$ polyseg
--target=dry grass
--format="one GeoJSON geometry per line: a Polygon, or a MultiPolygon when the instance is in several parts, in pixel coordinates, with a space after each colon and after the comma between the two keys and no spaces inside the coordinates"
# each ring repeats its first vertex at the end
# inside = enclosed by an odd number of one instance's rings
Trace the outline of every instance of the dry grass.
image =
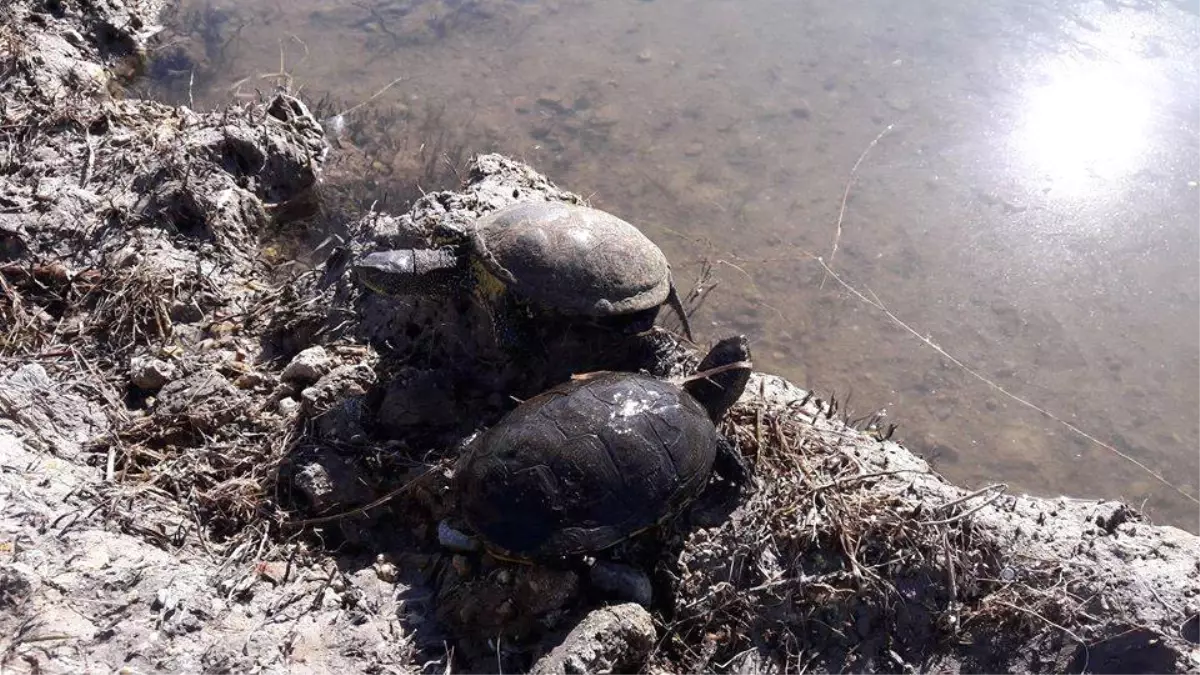
{"type": "Polygon", "coordinates": [[[115,354],[127,354],[140,345],[154,344],[170,336],[172,329],[170,307],[180,296],[181,280],[172,276],[165,277],[162,268],[150,263],[143,262],[129,269],[113,271],[103,282],[93,285],[81,300],[84,307],[91,307],[85,332],[92,334],[115,354]]]}
{"type": "Polygon", "coordinates": [[[964,646],[997,636],[1014,643],[1042,631],[1078,639],[1069,627],[1078,619],[1078,603],[1038,565],[1022,564],[1021,579],[1012,578],[1008,552],[973,532],[972,514],[1000,498],[1003,486],[994,486],[946,503],[931,503],[929,496],[911,487],[916,470],[867,467],[845,447],[848,430],[836,417],[837,404],[810,397],[785,408],[743,404],[734,409],[726,428],[746,456],[756,457],[758,488],[724,526],[694,534],[688,543],[673,616],[662,625],[664,636],[651,663],[694,672],[732,670],[746,665],[740,659],[752,653],[788,673],[808,668],[897,671],[925,667],[920,656],[946,644],[964,646]]]}
{"type": "Polygon", "coordinates": [[[123,501],[142,492],[158,489],[191,509],[205,537],[238,542],[251,534],[264,531],[276,517],[272,506],[275,502],[274,489],[278,468],[295,441],[295,432],[279,422],[245,415],[211,435],[198,434],[190,425],[164,423],[162,419],[144,417],[102,443],[97,449],[114,455],[113,467],[119,488],[113,492],[113,502],[123,501]]]}

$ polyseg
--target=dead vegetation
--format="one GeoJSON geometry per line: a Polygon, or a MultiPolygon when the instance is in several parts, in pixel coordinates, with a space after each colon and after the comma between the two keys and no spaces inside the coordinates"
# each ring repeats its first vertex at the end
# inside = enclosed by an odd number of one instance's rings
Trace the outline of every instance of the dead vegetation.
{"type": "Polygon", "coordinates": [[[946,669],[993,672],[1018,670],[1083,672],[1099,661],[1122,669],[1164,671],[1178,667],[1173,657],[1142,626],[1124,625],[1104,615],[1112,609],[1103,599],[1108,582],[1100,568],[1049,556],[1041,557],[1007,543],[979,514],[1016,511],[1019,498],[1008,496],[1002,484],[971,492],[950,489],[923,463],[882,439],[889,431],[874,431],[869,439],[836,416],[837,404],[794,390],[790,400],[769,393],[781,383],[763,376],[758,394],[736,406],[726,427],[746,455],[754,457],[759,488],[725,525],[691,534],[680,558],[674,611],[662,617],[660,640],[650,662],[663,670],[726,672],[882,671],[915,672],[946,669]]]}

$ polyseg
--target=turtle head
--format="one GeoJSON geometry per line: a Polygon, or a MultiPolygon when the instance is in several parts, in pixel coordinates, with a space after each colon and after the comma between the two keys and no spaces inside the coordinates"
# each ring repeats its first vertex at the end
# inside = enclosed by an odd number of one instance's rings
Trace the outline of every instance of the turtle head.
{"type": "Polygon", "coordinates": [[[425,295],[444,295],[452,292],[462,284],[464,277],[460,258],[453,251],[446,249],[399,249],[369,253],[355,262],[354,267],[357,277],[362,284],[380,294],[392,296],[425,295]]]}
{"type": "Polygon", "coordinates": [[[711,349],[698,366],[697,373],[684,385],[684,389],[706,409],[714,423],[718,423],[742,394],[747,384],[752,368],[749,341],[745,336],[740,335],[722,339],[711,349]]]}

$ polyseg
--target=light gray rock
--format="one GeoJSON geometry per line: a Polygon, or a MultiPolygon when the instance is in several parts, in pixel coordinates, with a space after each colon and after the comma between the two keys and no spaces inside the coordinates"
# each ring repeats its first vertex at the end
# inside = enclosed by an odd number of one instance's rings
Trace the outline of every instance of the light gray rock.
{"type": "Polygon", "coordinates": [[[283,370],[280,377],[283,381],[307,384],[315,382],[332,369],[334,364],[333,360],[322,346],[314,346],[299,352],[283,370]]]}
{"type": "Polygon", "coordinates": [[[535,663],[530,671],[532,675],[542,675],[576,673],[604,673],[636,671],[653,646],[656,634],[652,618],[646,609],[634,602],[595,609],[569,632],[562,642],[535,663]]]}
{"type": "Polygon", "coordinates": [[[219,372],[212,369],[204,369],[169,383],[160,390],[155,409],[155,416],[164,420],[185,421],[197,429],[210,430],[229,422],[245,411],[247,397],[219,372]]]}
{"type": "Polygon", "coordinates": [[[108,430],[109,426],[107,418],[100,407],[68,389],[51,377],[40,364],[31,362],[0,378],[0,429],[8,429],[28,443],[42,450],[66,457],[76,457],[81,451],[83,444],[108,430]]]}
{"type": "Polygon", "coordinates": [[[328,449],[321,448],[306,452],[294,460],[295,466],[291,483],[308,501],[312,513],[320,514],[333,510],[350,508],[364,504],[373,499],[374,493],[369,486],[364,468],[354,460],[328,449]]]}
{"type": "Polygon", "coordinates": [[[148,357],[133,357],[130,363],[130,381],[133,386],[146,391],[156,391],[175,378],[176,368],[174,364],[160,359],[148,357]]]}

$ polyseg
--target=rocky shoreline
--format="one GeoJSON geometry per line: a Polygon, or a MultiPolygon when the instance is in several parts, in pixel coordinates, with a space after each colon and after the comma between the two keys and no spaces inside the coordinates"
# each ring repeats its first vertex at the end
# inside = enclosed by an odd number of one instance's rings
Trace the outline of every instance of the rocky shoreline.
{"type": "Polygon", "coordinates": [[[439,224],[464,222],[519,199],[581,200],[527,166],[493,154],[474,158],[455,191],[430,193],[404,214],[360,213],[317,255],[319,266],[302,269],[280,253],[311,239],[329,185],[323,171],[334,151],[305,103],[283,92],[208,114],[120,96],[121,78],[142,68],[162,2],[80,4],[17,0],[0,9],[0,554],[0,669],[16,672],[217,672],[606,671],[1188,671],[1200,668],[1200,539],[1176,528],[1150,525],[1128,504],[1008,495],[1001,485],[972,492],[949,484],[868,420],[854,424],[830,402],[767,374],[756,374],[724,429],[755,464],[757,488],[735,512],[707,527],[673,526],[615,549],[610,557],[645,570],[654,584],[650,604],[619,603],[576,569],[513,565],[483,555],[448,551],[438,543],[437,522],[455,512],[447,478],[459,438],[494,421],[518,400],[585,369],[641,367],[664,377],[695,366],[695,349],[664,330],[614,346],[566,326],[547,326],[540,356],[515,356],[497,345],[474,304],[398,301],[362,291],[346,268],[349,257],[372,248],[422,244],[439,224]]]}

